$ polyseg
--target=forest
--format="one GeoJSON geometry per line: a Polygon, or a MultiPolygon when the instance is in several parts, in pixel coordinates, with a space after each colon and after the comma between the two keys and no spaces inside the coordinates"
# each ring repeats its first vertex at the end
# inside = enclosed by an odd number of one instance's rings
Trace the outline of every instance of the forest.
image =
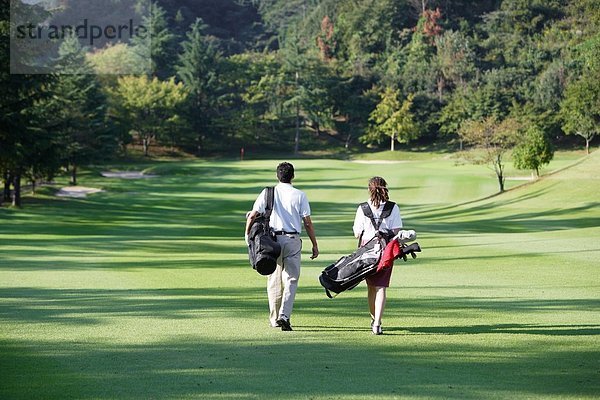
{"type": "MultiPolygon", "coordinates": [[[[150,43],[136,40],[91,48],[73,35],[62,40],[53,59],[53,74],[11,74],[11,7],[29,7],[40,23],[53,17],[17,0],[0,0],[0,87],[0,171],[4,189],[0,200],[19,206],[22,182],[37,183],[68,170],[75,185],[78,167],[124,155],[136,144],[147,157],[156,146],[201,157],[239,154],[240,150],[293,155],[308,152],[343,154],[382,149],[446,147],[453,150],[480,147],[493,166],[509,150],[517,167],[534,170],[549,162],[556,146],[589,146],[600,129],[600,3],[594,0],[171,0],[150,1],[139,17],[150,29],[150,43]],[[149,54],[150,68],[143,68],[144,54],[149,54]]],[[[85,7],[86,2],[62,2],[63,12],[70,7],[85,7]]]]}

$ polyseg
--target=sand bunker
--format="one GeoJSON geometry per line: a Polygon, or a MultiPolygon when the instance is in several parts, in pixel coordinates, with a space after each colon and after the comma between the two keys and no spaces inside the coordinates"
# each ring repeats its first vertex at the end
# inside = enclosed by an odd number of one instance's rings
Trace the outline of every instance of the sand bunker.
{"type": "Polygon", "coordinates": [[[146,174],[142,173],[144,172],[128,171],[123,171],[111,172],[107,171],[100,174],[104,177],[111,178],[134,179],[153,178],[158,175],[146,174]]]}
{"type": "Polygon", "coordinates": [[[406,160],[352,160],[352,162],[362,164],[396,164],[407,163],[410,161],[406,160]]]}
{"type": "Polygon", "coordinates": [[[56,196],[62,197],[85,198],[89,194],[103,192],[105,191],[100,189],[80,186],[67,186],[69,187],[64,187],[59,190],[56,194],[56,196]]]}

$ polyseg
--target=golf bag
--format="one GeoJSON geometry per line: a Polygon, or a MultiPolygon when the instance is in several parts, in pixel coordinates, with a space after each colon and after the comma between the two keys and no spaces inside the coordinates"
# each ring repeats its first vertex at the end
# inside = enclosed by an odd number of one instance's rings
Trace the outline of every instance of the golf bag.
{"type": "Polygon", "coordinates": [[[267,187],[265,192],[266,200],[266,206],[264,214],[256,216],[248,236],[249,244],[248,251],[250,264],[260,275],[269,275],[274,272],[277,266],[277,259],[281,252],[281,247],[271,229],[269,224],[274,202],[274,187],[267,187]]]}
{"type": "Polygon", "coordinates": [[[407,255],[410,254],[413,258],[417,258],[415,253],[421,251],[418,243],[413,243],[406,246],[405,241],[415,240],[416,236],[414,231],[400,231],[399,234],[389,239],[390,235],[380,233],[364,245],[351,254],[343,257],[323,270],[319,278],[320,283],[324,288],[328,297],[331,298],[344,291],[352,289],[369,276],[376,273],[384,251],[388,243],[394,240],[398,241],[401,250],[397,256],[407,262],[407,255]]]}
{"type": "Polygon", "coordinates": [[[371,209],[367,202],[361,203],[360,206],[364,215],[369,218],[375,230],[380,232],[372,239],[361,247],[364,230],[361,234],[358,240],[358,250],[348,256],[340,258],[337,262],[327,267],[322,273],[319,279],[321,284],[325,289],[328,297],[332,297],[330,292],[339,293],[343,291],[352,289],[368,276],[375,273],[381,257],[381,252],[386,246],[387,242],[386,238],[393,236],[392,232],[386,234],[378,231],[383,219],[390,216],[395,203],[390,201],[387,201],[378,220],[375,219],[371,209]]]}
{"type": "Polygon", "coordinates": [[[385,242],[383,238],[376,236],[353,253],[340,259],[323,270],[319,278],[320,283],[325,289],[327,296],[331,298],[344,291],[352,289],[369,276],[375,273],[382,254],[382,249],[385,248],[385,242]],[[331,295],[332,291],[336,295],[331,295]]]}

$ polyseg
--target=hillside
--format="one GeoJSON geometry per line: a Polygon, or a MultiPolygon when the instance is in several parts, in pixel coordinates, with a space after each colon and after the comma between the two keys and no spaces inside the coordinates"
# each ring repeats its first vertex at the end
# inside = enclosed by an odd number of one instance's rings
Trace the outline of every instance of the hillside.
{"type": "Polygon", "coordinates": [[[266,29],[257,8],[250,2],[231,0],[158,0],[158,4],[165,9],[169,18],[169,24],[172,31],[183,36],[190,26],[197,18],[201,18],[207,26],[205,34],[216,37],[222,50],[229,54],[254,49],[260,50],[271,47],[274,39],[274,34],[266,29]]]}
{"type": "Polygon", "coordinates": [[[534,231],[538,229],[546,231],[555,231],[599,227],[600,223],[598,212],[600,188],[600,177],[597,172],[600,167],[600,151],[597,151],[568,167],[543,177],[537,181],[519,186],[502,194],[493,196],[482,200],[474,200],[459,204],[434,208],[420,216],[425,218],[420,223],[426,226],[456,224],[468,231],[488,231],[517,232],[534,231]],[[566,214],[569,218],[565,219],[566,214]]]}

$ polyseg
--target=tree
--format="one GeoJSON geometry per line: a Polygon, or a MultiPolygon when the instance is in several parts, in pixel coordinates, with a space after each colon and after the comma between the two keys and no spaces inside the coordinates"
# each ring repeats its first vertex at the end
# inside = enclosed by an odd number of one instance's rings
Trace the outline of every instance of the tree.
{"type": "Polygon", "coordinates": [[[151,1],[149,7],[147,14],[142,17],[142,24],[148,28],[149,32],[147,35],[137,35],[133,37],[131,42],[138,54],[138,58],[145,61],[150,59],[151,63],[151,73],[155,76],[164,79],[173,75],[173,54],[176,53],[175,46],[175,42],[176,36],[170,32],[165,11],[157,2],[151,1]]]}
{"type": "Polygon", "coordinates": [[[290,117],[283,104],[290,96],[290,83],[282,69],[280,58],[274,53],[263,53],[252,52],[232,56],[225,60],[224,64],[226,80],[222,83],[226,85],[228,108],[226,127],[230,134],[241,140],[241,145],[259,145],[263,147],[273,143],[281,145],[278,135],[282,128],[290,124],[290,117]]]}
{"type": "Polygon", "coordinates": [[[288,90],[289,96],[283,103],[284,109],[295,117],[294,154],[298,154],[299,150],[301,117],[301,105],[306,96],[307,89],[305,83],[307,72],[308,57],[305,49],[301,47],[299,38],[291,35],[285,43],[280,53],[283,58],[282,67],[282,71],[286,79],[285,84],[288,90]]]}
{"type": "Polygon", "coordinates": [[[221,54],[209,39],[202,34],[206,26],[201,19],[197,19],[191,26],[186,35],[187,39],[181,44],[183,51],[176,66],[177,77],[181,80],[189,93],[185,115],[189,122],[192,133],[195,137],[196,151],[200,151],[203,147],[206,136],[210,134],[211,123],[215,116],[215,111],[217,107],[218,70],[221,59],[221,54]]]}
{"type": "Polygon", "coordinates": [[[444,88],[450,84],[463,88],[468,80],[474,75],[476,69],[474,63],[475,55],[470,42],[465,35],[460,32],[451,30],[445,32],[443,35],[435,37],[435,43],[437,52],[436,57],[438,69],[438,96],[441,102],[444,88]]]}
{"type": "Polygon", "coordinates": [[[500,192],[504,191],[505,178],[504,174],[505,164],[505,155],[514,147],[518,140],[519,135],[520,125],[515,119],[509,118],[499,122],[495,117],[489,117],[479,120],[469,120],[464,122],[459,129],[459,134],[464,141],[474,147],[474,151],[465,154],[466,158],[473,163],[479,165],[491,165],[497,177],[500,192]]]}
{"type": "Polygon", "coordinates": [[[120,122],[124,120],[131,130],[141,138],[145,157],[149,155],[149,146],[153,140],[165,138],[172,139],[170,129],[177,130],[180,118],[180,110],[188,94],[182,83],[176,83],[173,77],[167,81],[161,81],[155,77],[151,79],[143,75],[138,77],[132,76],[126,76],[118,78],[117,87],[109,90],[114,115],[120,122]]]}
{"type": "Polygon", "coordinates": [[[471,105],[468,98],[473,94],[473,89],[468,86],[464,86],[455,90],[450,97],[447,104],[441,110],[438,120],[440,133],[447,135],[458,135],[460,142],[460,149],[462,152],[462,138],[458,134],[460,127],[463,122],[472,118],[472,112],[471,105]]]}
{"type": "Polygon", "coordinates": [[[118,43],[113,45],[109,45],[101,49],[97,49],[93,52],[88,54],[87,58],[93,67],[95,72],[99,75],[114,75],[137,74],[147,73],[150,69],[145,67],[146,61],[142,58],[140,53],[133,47],[123,43],[118,43]]]}
{"type": "Polygon", "coordinates": [[[417,127],[414,121],[414,117],[410,109],[413,101],[414,95],[410,94],[400,105],[399,96],[399,91],[388,87],[381,96],[381,101],[370,115],[369,119],[372,123],[367,134],[362,141],[367,142],[379,141],[384,136],[390,136],[390,150],[395,151],[395,141],[408,143],[412,139],[416,138],[418,132],[417,127]]]}
{"type": "Polygon", "coordinates": [[[524,133],[523,137],[514,149],[512,154],[515,167],[519,169],[527,169],[535,171],[536,176],[539,177],[539,170],[542,166],[547,164],[552,160],[554,153],[552,143],[546,134],[538,126],[530,126],[524,133]]]}
{"type": "Polygon", "coordinates": [[[561,114],[563,122],[562,127],[566,134],[575,134],[584,138],[586,151],[589,155],[589,145],[594,136],[600,132],[600,87],[598,83],[600,76],[594,77],[588,75],[581,78],[567,87],[565,98],[561,104],[561,114]]]}
{"type": "Polygon", "coordinates": [[[581,50],[580,61],[583,65],[581,76],[573,82],[567,85],[565,93],[565,97],[561,103],[561,107],[560,114],[563,121],[562,127],[566,134],[575,134],[584,138],[586,143],[586,151],[589,155],[589,144],[596,134],[600,133],[600,60],[600,33],[580,46],[581,50]]]}
{"type": "Polygon", "coordinates": [[[53,130],[63,143],[62,157],[65,165],[69,165],[71,169],[71,184],[77,184],[77,174],[78,166],[84,163],[89,163],[112,155],[116,146],[116,138],[112,136],[106,120],[106,98],[102,91],[91,66],[84,57],[86,49],[81,47],[78,39],[73,36],[69,36],[60,44],[59,55],[55,65],[58,75],[56,82],[51,88],[54,95],[49,101],[55,108],[54,116],[56,124],[53,130]]]}
{"type": "Polygon", "coordinates": [[[18,1],[0,0],[0,85],[2,92],[0,99],[0,176],[4,183],[3,194],[0,200],[12,201],[12,205],[18,207],[22,206],[21,191],[21,180],[28,172],[34,170],[39,171],[49,166],[53,169],[58,167],[49,159],[56,160],[59,148],[53,137],[47,130],[44,124],[46,109],[38,107],[39,101],[50,96],[48,87],[54,79],[55,75],[23,74],[11,74],[11,65],[18,67],[29,67],[36,54],[23,47],[16,57],[11,58],[10,49],[10,10],[21,15],[27,15],[30,22],[41,21],[48,17],[40,11],[41,7],[29,5],[18,1]]]}
{"type": "Polygon", "coordinates": [[[372,73],[373,68],[380,57],[391,47],[396,47],[397,38],[402,30],[409,27],[414,21],[408,13],[402,1],[394,0],[350,1],[345,0],[332,2],[336,8],[334,12],[321,14],[332,15],[335,23],[336,57],[343,64],[344,70],[349,75],[355,75],[367,79],[372,73]]]}
{"type": "Polygon", "coordinates": [[[410,44],[406,48],[408,52],[406,64],[403,66],[402,80],[403,89],[405,93],[411,93],[424,92],[426,93],[433,92],[436,85],[435,72],[435,65],[432,64],[433,48],[424,32],[424,28],[426,20],[423,16],[414,30],[410,44]]]}
{"type": "Polygon", "coordinates": [[[319,49],[319,54],[322,60],[326,61],[330,61],[334,57],[336,44],[334,36],[334,25],[330,18],[326,15],[323,19],[321,23],[321,30],[316,40],[317,45],[319,49]]]}

